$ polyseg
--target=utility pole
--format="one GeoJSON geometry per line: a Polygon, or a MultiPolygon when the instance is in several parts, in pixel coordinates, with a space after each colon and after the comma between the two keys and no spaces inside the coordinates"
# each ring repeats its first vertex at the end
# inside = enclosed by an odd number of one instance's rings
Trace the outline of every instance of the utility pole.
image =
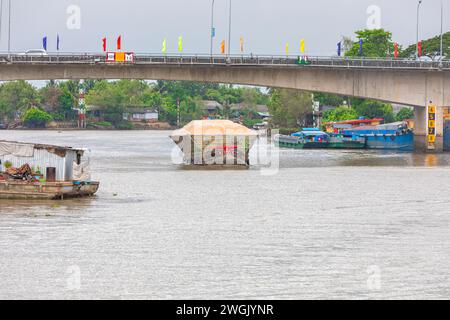
{"type": "Polygon", "coordinates": [[[179,129],[180,125],[180,98],[177,98],[177,126],[179,129]]]}
{"type": "Polygon", "coordinates": [[[417,7],[417,24],[416,41],[416,61],[419,57],[419,12],[420,6],[422,2],[422,0],[419,0],[417,7]]]}
{"type": "Polygon", "coordinates": [[[215,36],[214,19],[214,8],[215,0],[212,0],[211,18],[211,31],[210,29],[211,35],[210,52],[211,57],[213,54],[213,40],[215,36]]]}

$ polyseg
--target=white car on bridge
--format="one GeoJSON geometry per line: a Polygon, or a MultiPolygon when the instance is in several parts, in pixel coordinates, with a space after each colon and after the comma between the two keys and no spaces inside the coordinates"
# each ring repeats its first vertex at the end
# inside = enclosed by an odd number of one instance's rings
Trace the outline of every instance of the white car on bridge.
{"type": "Polygon", "coordinates": [[[30,49],[23,53],[18,54],[20,55],[33,56],[48,56],[48,54],[46,50],[42,49],[30,49]]]}

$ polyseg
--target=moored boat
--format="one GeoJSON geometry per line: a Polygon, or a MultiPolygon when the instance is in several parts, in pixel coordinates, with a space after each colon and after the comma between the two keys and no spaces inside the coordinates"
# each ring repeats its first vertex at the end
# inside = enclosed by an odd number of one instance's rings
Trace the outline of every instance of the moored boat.
{"type": "Polygon", "coordinates": [[[258,138],[258,133],[241,125],[228,120],[194,120],[182,128],[173,132],[170,137],[180,149],[184,155],[183,160],[186,165],[201,166],[250,166],[250,161],[249,152],[255,142],[258,138]]]}
{"type": "Polygon", "coordinates": [[[26,143],[0,140],[0,199],[63,199],[75,197],[93,196],[98,190],[99,186],[99,182],[95,181],[91,181],[89,169],[89,161],[86,155],[89,150],[50,145],[26,143]]]}
{"type": "Polygon", "coordinates": [[[362,126],[355,128],[343,130],[343,135],[350,135],[357,138],[365,138],[367,142],[367,149],[382,149],[406,151],[414,151],[414,137],[413,130],[409,128],[407,122],[394,122],[396,123],[391,123],[373,126],[362,126]]]}
{"type": "Polygon", "coordinates": [[[366,142],[365,138],[344,135],[342,134],[328,134],[316,128],[306,128],[301,131],[293,134],[289,136],[285,135],[275,135],[274,140],[275,144],[279,147],[301,149],[362,149],[366,147],[366,142]]]}

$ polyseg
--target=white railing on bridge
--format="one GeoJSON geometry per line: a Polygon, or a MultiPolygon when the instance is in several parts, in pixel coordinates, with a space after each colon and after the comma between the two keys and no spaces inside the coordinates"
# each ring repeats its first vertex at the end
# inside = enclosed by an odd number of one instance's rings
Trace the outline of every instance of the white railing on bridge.
{"type": "MultiPolygon", "coordinates": [[[[382,68],[419,69],[432,69],[445,70],[450,69],[450,60],[436,61],[431,62],[406,59],[398,59],[390,58],[382,59],[378,58],[338,57],[304,56],[248,55],[209,55],[205,54],[193,55],[167,54],[167,55],[143,53],[135,53],[135,59],[134,64],[171,64],[184,65],[188,64],[197,65],[224,65],[273,66],[318,67],[371,68],[382,69],[382,68]],[[300,59],[306,59],[307,63],[299,63],[300,59]]],[[[30,55],[18,53],[0,53],[0,64],[20,64],[24,63],[41,64],[116,64],[106,62],[106,54],[102,53],[48,53],[48,55],[30,55]]]]}

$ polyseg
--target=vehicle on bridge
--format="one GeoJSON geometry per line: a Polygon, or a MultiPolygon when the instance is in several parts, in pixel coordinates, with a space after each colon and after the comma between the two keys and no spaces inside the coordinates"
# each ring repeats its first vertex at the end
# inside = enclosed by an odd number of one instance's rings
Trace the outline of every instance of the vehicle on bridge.
{"type": "Polygon", "coordinates": [[[48,55],[47,51],[43,49],[30,49],[23,53],[18,54],[20,55],[33,56],[43,57],[48,55]]]}

